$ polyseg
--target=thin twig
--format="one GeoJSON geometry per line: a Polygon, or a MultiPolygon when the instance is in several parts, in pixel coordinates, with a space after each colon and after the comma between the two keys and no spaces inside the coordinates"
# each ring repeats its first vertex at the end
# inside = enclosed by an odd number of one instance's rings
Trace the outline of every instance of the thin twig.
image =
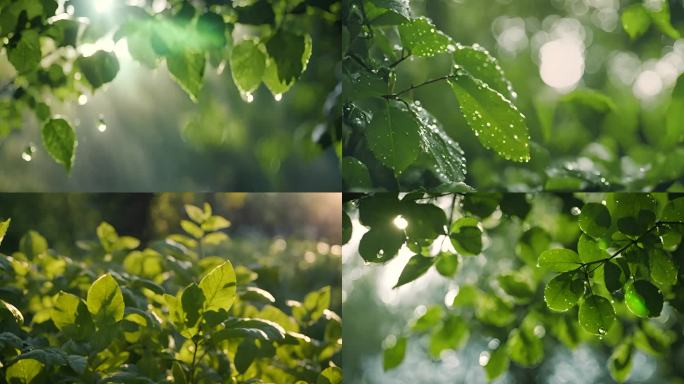
{"type": "Polygon", "coordinates": [[[454,76],[452,75],[447,75],[437,78],[429,80],[426,81],[417,85],[413,85],[410,87],[406,89],[390,95],[385,95],[384,97],[389,99],[390,98],[396,99],[400,96],[404,94],[412,91],[418,88],[434,83],[441,81],[447,80],[452,77],[454,76]]]}

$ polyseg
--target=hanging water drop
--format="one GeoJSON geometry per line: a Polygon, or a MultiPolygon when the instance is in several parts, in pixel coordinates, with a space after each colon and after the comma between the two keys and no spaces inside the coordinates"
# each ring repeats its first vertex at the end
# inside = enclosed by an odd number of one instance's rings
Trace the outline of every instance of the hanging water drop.
{"type": "Polygon", "coordinates": [[[106,121],[105,121],[103,116],[101,114],[98,119],[98,121],[97,130],[102,133],[103,131],[104,133],[107,129],[107,126],[106,121]]]}
{"type": "Polygon", "coordinates": [[[33,159],[33,155],[36,149],[34,145],[33,144],[29,144],[26,148],[21,155],[21,157],[24,161],[29,162],[33,159]]]}
{"type": "Polygon", "coordinates": [[[250,103],[251,103],[254,101],[254,97],[252,93],[241,93],[241,96],[245,102],[250,103]]]}
{"type": "Polygon", "coordinates": [[[80,105],[84,105],[88,102],[88,98],[85,94],[81,94],[78,98],[78,104],[80,105]]]}
{"type": "Polygon", "coordinates": [[[280,92],[279,94],[275,94],[274,97],[275,101],[278,102],[282,100],[283,95],[280,92]]]}

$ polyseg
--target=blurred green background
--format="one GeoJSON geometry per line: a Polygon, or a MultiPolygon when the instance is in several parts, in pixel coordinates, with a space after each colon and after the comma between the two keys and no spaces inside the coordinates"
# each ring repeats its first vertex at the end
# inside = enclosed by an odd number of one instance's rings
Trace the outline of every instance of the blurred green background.
{"type": "Polygon", "coordinates": [[[143,244],[164,239],[169,234],[182,233],[179,222],[187,217],[183,208],[184,204],[202,205],[206,202],[212,205],[214,214],[226,217],[232,224],[226,231],[230,240],[211,249],[209,254],[229,258],[235,265],[244,265],[262,272],[260,284],[273,293],[281,305],[288,299],[302,299],[306,293],[327,285],[333,288],[332,310],[340,314],[341,256],[341,195],[333,193],[229,194],[174,193],[152,194],[8,194],[0,194],[0,216],[13,219],[8,232],[0,247],[0,252],[9,255],[18,248],[19,240],[28,230],[36,230],[46,238],[50,247],[61,254],[76,259],[87,252],[77,246],[77,241],[97,239],[95,229],[100,222],[107,221],[115,227],[120,235],[127,235],[139,238],[143,244]]]}
{"type": "MultiPolygon", "coordinates": [[[[607,179],[613,190],[681,189],[684,172],[684,151],[681,134],[667,130],[665,118],[674,85],[684,70],[684,39],[672,39],[652,25],[644,36],[632,41],[621,25],[620,16],[625,7],[642,1],[630,0],[434,0],[410,0],[412,15],[430,17],[437,27],[462,44],[481,44],[497,58],[518,95],[516,104],[526,116],[532,139],[532,162],[519,164],[507,161],[483,147],[457,110],[456,100],[450,87],[443,81],[414,91],[414,97],[443,124],[444,128],[462,147],[468,160],[468,184],[480,190],[528,191],[541,189],[573,191],[607,189],[600,177],[607,179]],[[608,101],[572,94],[586,88],[599,91],[608,97],[608,101]],[[605,106],[611,102],[615,104],[613,112],[605,106]]],[[[398,66],[398,90],[450,73],[452,64],[447,54],[436,58],[412,58],[398,66]]],[[[684,5],[681,0],[670,0],[672,25],[684,33],[684,5]]],[[[412,180],[410,169],[404,176],[407,183],[412,180]]]]}
{"type": "MultiPolygon", "coordinates": [[[[338,26],[330,16],[327,21],[321,17],[309,24],[313,42],[313,52],[307,70],[294,87],[277,102],[264,85],[254,93],[253,103],[244,102],[233,83],[229,66],[216,68],[207,64],[203,89],[197,104],[192,103],[188,97],[170,77],[164,65],[154,70],[147,69],[131,58],[123,40],[114,46],[100,46],[117,54],[121,69],[112,83],[94,93],[86,92],[77,100],[52,98],[50,104],[54,113],[63,115],[75,126],[79,142],[75,165],[70,176],[43,150],[38,123],[32,113],[24,116],[23,128],[0,140],[0,191],[154,192],[162,191],[340,191],[339,161],[333,146],[323,145],[330,125],[328,115],[335,101],[335,71],[340,55],[338,26]],[[32,156],[21,155],[31,145],[37,150],[32,156]]],[[[3,89],[15,73],[3,50],[0,54],[0,96],[8,96],[3,89]]]]}

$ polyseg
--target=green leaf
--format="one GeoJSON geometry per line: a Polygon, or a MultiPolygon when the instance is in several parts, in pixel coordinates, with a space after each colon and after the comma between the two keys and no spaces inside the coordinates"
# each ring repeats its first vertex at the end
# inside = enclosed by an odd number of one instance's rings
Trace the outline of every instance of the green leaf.
{"type": "MultiPolygon", "coordinates": [[[[280,63],[277,58],[269,57],[267,61],[266,69],[264,75],[264,82],[268,89],[275,95],[280,95],[288,91],[295,83],[298,76],[290,81],[284,81],[281,77],[280,67],[283,66],[291,68],[294,67],[300,68],[296,64],[290,63],[292,64],[280,63]]],[[[304,35],[304,50],[299,59],[301,63],[301,72],[305,71],[312,53],[312,44],[310,35],[304,35]]],[[[286,57],[281,59],[289,62],[296,57],[286,57]]],[[[297,48],[293,46],[292,48],[297,48]]]]}
{"type": "Polygon", "coordinates": [[[372,188],[372,181],[367,167],[359,160],[355,158],[347,156],[342,159],[342,176],[347,188],[352,190],[359,189],[368,189],[372,188]]]}
{"type": "Polygon", "coordinates": [[[373,112],[373,117],[366,133],[368,144],[370,149],[378,160],[384,165],[392,169],[396,175],[401,174],[418,157],[419,127],[418,121],[413,114],[405,109],[395,101],[388,101],[373,112]]]}
{"type": "Polygon", "coordinates": [[[465,181],[466,169],[466,161],[464,152],[456,142],[452,140],[444,130],[441,124],[425,109],[415,102],[411,104],[411,109],[416,116],[419,123],[419,129],[420,145],[423,155],[427,158],[428,166],[441,181],[447,183],[456,183],[465,181]]]}
{"type": "Polygon", "coordinates": [[[611,98],[604,94],[595,90],[585,88],[576,90],[562,97],[561,101],[588,108],[600,113],[607,113],[618,108],[611,98]]]}
{"type": "Polygon", "coordinates": [[[124,302],[122,293],[116,280],[109,274],[105,274],[95,280],[88,290],[86,302],[88,310],[93,316],[96,324],[101,327],[106,327],[123,319],[124,311],[124,302]]]}
{"type": "Polygon", "coordinates": [[[77,140],[75,131],[66,120],[59,118],[48,120],[42,128],[41,135],[44,147],[53,159],[58,163],[63,164],[68,171],[70,171],[74,162],[77,144],[77,140]]]}
{"type": "Polygon", "coordinates": [[[317,379],[316,384],[343,384],[343,373],[342,369],[336,366],[332,366],[323,370],[317,379]]]}
{"type": "Polygon", "coordinates": [[[538,267],[546,268],[554,272],[565,272],[575,270],[581,266],[581,261],[579,255],[575,252],[568,249],[559,248],[557,249],[552,249],[542,252],[538,260],[538,267]]]}
{"type": "Polygon", "coordinates": [[[650,317],[658,317],[662,311],[663,303],[663,296],[656,286],[645,280],[639,280],[632,282],[628,282],[625,287],[625,304],[630,311],[637,316],[645,318],[650,317]]]}
{"type": "Polygon", "coordinates": [[[197,224],[201,224],[209,218],[210,216],[206,214],[202,209],[194,205],[186,204],[184,207],[185,211],[189,218],[197,224]]]}
{"type": "Polygon", "coordinates": [[[203,83],[204,70],[206,61],[204,53],[197,53],[189,51],[184,52],[174,53],[167,57],[167,68],[172,77],[188,95],[193,102],[197,102],[203,83]]]}
{"type": "Polygon", "coordinates": [[[457,273],[460,262],[460,255],[446,252],[441,252],[437,257],[435,264],[436,270],[442,275],[446,277],[452,277],[457,273]]]}
{"type": "Polygon", "coordinates": [[[478,79],[489,86],[493,90],[501,94],[506,100],[513,101],[518,97],[497,61],[488,51],[478,44],[470,46],[457,45],[454,55],[454,62],[461,68],[466,70],[474,79],[478,79]]]}
{"type": "Polygon", "coordinates": [[[462,69],[457,68],[456,75],[448,81],[459,103],[459,107],[466,121],[480,141],[483,146],[494,151],[506,159],[519,162],[526,162],[530,160],[529,135],[524,116],[519,111],[509,100],[480,80],[474,78],[462,69]]]}
{"type": "Polygon", "coordinates": [[[184,231],[196,239],[200,239],[204,236],[205,232],[196,224],[190,221],[186,220],[181,220],[180,224],[184,231]]]}
{"type": "Polygon", "coordinates": [[[279,29],[277,33],[266,42],[266,48],[269,55],[275,63],[279,81],[284,84],[289,84],[296,81],[306,68],[308,61],[308,57],[304,61],[304,57],[311,55],[307,51],[307,40],[310,40],[310,36],[299,35],[288,31],[284,29],[279,29]]]}
{"type": "Polygon", "coordinates": [[[8,219],[0,221],[0,244],[2,244],[2,242],[5,236],[11,222],[11,218],[8,218],[8,219]]]}
{"type": "Polygon", "coordinates": [[[182,366],[178,361],[174,361],[172,367],[172,376],[173,374],[174,383],[181,384],[186,384],[187,380],[185,371],[182,366]]]}
{"type": "Polygon", "coordinates": [[[643,4],[637,3],[625,8],[621,16],[622,25],[624,29],[630,37],[633,40],[641,36],[648,31],[651,24],[651,17],[643,4]]]}
{"type": "Polygon", "coordinates": [[[29,358],[27,359],[20,359],[7,368],[5,375],[7,382],[11,384],[27,384],[36,383],[35,379],[40,375],[44,368],[44,364],[34,359],[29,358]]]}
{"type": "Polygon", "coordinates": [[[56,327],[70,337],[80,340],[85,339],[91,336],[94,330],[92,319],[85,302],[78,297],[72,294],[60,291],[54,303],[54,305],[50,313],[51,318],[56,327]]]}
{"type": "Polygon", "coordinates": [[[626,280],[626,277],[622,268],[613,262],[609,261],[603,265],[604,271],[604,280],[606,288],[610,293],[614,293],[622,289],[626,280]]]}
{"type": "Polygon", "coordinates": [[[359,243],[359,253],[366,262],[383,263],[395,257],[399,250],[406,240],[405,233],[392,225],[389,224],[383,227],[374,227],[364,234],[359,243]]]}
{"type": "MultiPolygon", "coordinates": [[[[9,315],[14,322],[19,325],[23,325],[24,319],[23,314],[12,304],[0,299],[0,309],[4,309],[9,315]]],[[[0,315],[4,315],[1,311],[0,315]]]]}
{"type": "Polygon", "coordinates": [[[33,230],[30,230],[20,239],[19,246],[20,251],[30,259],[33,259],[40,255],[44,253],[48,250],[48,244],[46,239],[39,233],[33,230]]]}
{"type": "Polygon", "coordinates": [[[400,365],[404,359],[406,351],[407,343],[407,338],[402,336],[401,336],[390,346],[384,349],[383,354],[383,367],[384,371],[388,371],[400,365]]]}
{"type": "Polygon", "coordinates": [[[610,195],[607,201],[608,207],[616,223],[619,230],[627,235],[636,236],[642,235],[655,224],[656,218],[655,212],[656,210],[656,202],[651,194],[637,193],[616,193],[610,195]]]}
{"type": "Polygon", "coordinates": [[[205,303],[205,298],[202,288],[201,290],[195,282],[184,288],[181,294],[181,304],[185,318],[183,319],[187,328],[192,328],[196,326],[200,319],[203,313],[202,309],[205,303]]]}
{"type": "Polygon", "coordinates": [[[500,347],[490,352],[489,357],[484,367],[485,373],[488,381],[492,381],[499,377],[508,370],[510,362],[507,351],[505,347],[500,347]]]}
{"type": "Polygon", "coordinates": [[[118,73],[120,68],[118,59],[114,53],[100,50],[91,55],[86,57],[83,56],[78,58],[76,62],[80,70],[93,89],[97,89],[103,85],[112,81],[118,73]]]}
{"type": "Polygon", "coordinates": [[[402,45],[405,49],[409,50],[412,55],[423,57],[430,57],[437,54],[449,52],[454,49],[451,38],[441,31],[437,29],[430,19],[423,17],[419,17],[408,22],[401,24],[398,28],[402,45]]]}
{"type": "Polygon", "coordinates": [[[576,305],[580,297],[584,294],[585,288],[584,281],[579,277],[577,273],[573,271],[560,274],[555,277],[545,286],[544,293],[544,299],[550,309],[556,311],[563,312],[568,310],[576,305]]]}
{"type": "Polygon", "coordinates": [[[479,227],[479,223],[477,219],[468,217],[458,219],[455,223],[454,221],[449,235],[453,246],[460,254],[467,255],[478,255],[482,250],[482,232],[479,227]]]}
{"type": "Polygon", "coordinates": [[[14,48],[8,48],[7,53],[8,59],[18,73],[26,73],[35,70],[41,62],[42,56],[38,32],[35,30],[26,30],[21,33],[21,36],[17,44],[14,48]]]}
{"type": "Polygon", "coordinates": [[[596,203],[588,203],[583,206],[578,220],[580,229],[589,236],[596,238],[601,238],[608,234],[611,226],[611,217],[609,211],[604,205],[596,203]]]}
{"type": "Polygon", "coordinates": [[[230,56],[230,63],[233,80],[240,91],[244,93],[250,93],[257,89],[262,80],[266,66],[266,55],[260,48],[259,44],[253,40],[245,40],[233,47],[230,56]]]}
{"type": "Polygon", "coordinates": [[[520,328],[516,328],[512,330],[506,343],[506,349],[510,358],[510,359],[523,366],[529,367],[538,364],[543,358],[544,354],[543,343],[542,339],[534,334],[534,328],[524,322],[520,328]]]}
{"type": "Polygon", "coordinates": [[[221,216],[215,215],[210,217],[201,225],[201,229],[206,232],[213,232],[228,228],[231,224],[230,221],[221,216]]]}
{"type": "Polygon", "coordinates": [[[649,249],[649,261],[648,261],[651,278],[655,283],[666,286],[671,286],[677,283],[678,270],[677,266],[670,255],[666,251],[657,248],[649,249]]]}
{"type": "Polygon", "coordinates": [[[301,304],[301,306],[295,306],[292,310],[293,316],[301,323],[310,325],[319,320],[325,311],[330,306],[331,296],[331,286],[327,286],[315,291],[307,294],[304,300],[301,304]]]}
{"type": "Polygon", "coordinates": [[[666,130],[669,141],[675,144],[680,143],[684,140],[684,75],[680,75],[677,80],[676,84],[672,93],[672,98],[668,106],[666,114],[666,130]]]}
{"type": "Polygon", "coordinates": [[[447,220],[444,210],[432,204],[417,204],[412,201],[408,201],[405,199],[402,203],[401,211],[408,224],[405,230],[408,240],[420,243],[433,240],[445,232],[445,228],[447,220]]]}
{"type": "Polygon", "coordinates": [[[671,23],[670,8],[668,0],[655,0],[646,2],[645,6],[650,15],[653,22],[662,33],[673,39],[677,39],[681,37],[681,35],[678,30],[673,27],[671,23]]]}
{"type": "Polygon", "coordinates": [[[592,238],[584,234],[582,234],[579,239],[577,247],[580,260],[584,263],[589,263],[597,261],[608,257],[607,252],[601,248],[598,242],[592,238]]]}
{"type": "Polygon", "coordinates": [[[615,319],[615,312],[613,306],[609,300],[601,296],[595,295],[588,295],[580,305],[578,316],[579,324],[588,332],[598,335],[603,335],[609,330],[615,319]]]}
{"type": "Polygon", "coordinates": [[[234,361],[236,369],[240,373],[245,373],[257,357],[258,352],[258,348],[255,343],[253,339],[245,339],[239,344],[236,352],[234,361]]]}
{"type": "Polygon", "coordinates": [[[342,244],[344,244],[348,243],[351,238],[353,229],[352,227],[352,223],[350,218],[346,211],[343,211],[343,215],[342,240],[342,244]]]}
{"type": "Polygon", "coordinates": [[[416,333],[424,332],[429,330],[435,327],[441,320],[443,315],[443,310],[441,306],[435,305],[430,305],[426,310],[424,314],[423,314],[414,321],[411,327],[411,330],[416,333]]]}
{"type": "Polygon", "coordinates": [[[431,335],[428,349],[430,354],[434,358],[440,358],[441,352],[448,349],[457,350],[464,346],[468,339],[470,334],[468,326],[465,320],[453,315],[448,315],[443,322],[440,327],[435,330],[431,335]]]}
{"type": "Polygon", "coordinates": [[[236,274],[230,261],[227,261],[211,270],[211,271],[200,280],[199,285],[204,294],[205,300],[204,311],[219,311],[221,310],[228,311],[234,302],[236,294],[236,274]]]}
{"type": "Polygon", "coordinates": [[[423,255],[416,255],[411,257],[403,269],[394,288],[397,288],[401,286],[411,282],[415,280],[427,272],[431,268],[435,261],[435,258],[422,256],[423,255]]]}
{"type": "Polygon", "coordinates": [[[410,19],[410,7],[409,0],[370,0],[375,6],[386,9],[390,11],[394,14],[404,19],[410,19]]]}
{"type": "Polygon", "coordinates": [[[609,373],[614,380],[619,383],[624,383],[630,377],[632,370],[632,359],[634,348],[631,343],[627,342],[617,345],[608,360],[609,373]]]}
{"type": "Polygon", "coordinates": [[[534,294],[534,289],[529,281],[529,277],[519,273],[506,273],[498,276],[497,280],[501,288],[509,295],[518,299],[530,299],[534,294]]]}

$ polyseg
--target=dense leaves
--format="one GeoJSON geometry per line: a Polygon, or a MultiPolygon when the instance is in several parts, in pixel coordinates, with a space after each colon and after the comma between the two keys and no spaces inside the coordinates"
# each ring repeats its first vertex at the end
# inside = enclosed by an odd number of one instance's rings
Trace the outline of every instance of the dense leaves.
{"type": "MultiPolygon", "coordinates": [[[[145,2],[131,5],[116,1],[90,2],[79,0],[71,0],[58,7],[58,1],[47,0],[34,2],[0,2],[0,36],[6,57],[15,72],[0,89],[1,138],[11,130],[21,127],[20,119],[7,119],[31,110],[41,123],[53,116],[51,106],[58,103],[76,101],[88,88],[93,94],[117,78],[120,68],[120,49],[111,50],[115,44],[125,43],[132,58],[147,68],[154,69],[164,62],[168,74],[195,103],[200,101],[206,73],[210,66],[221,72],[225,66],[230,67],[233,81],[248,102],[252,100],[252,94],[263,82],[278,99],[293,86],[306,70],[313,48],[309,22],[312,18],[330,20],[340,2],[297,1],[253,2],[245,6],[219,1],[196,3],[186,0],[153,5],[145,2]],[[12,101],[11,107],[4,104],[5,98],[12,101]]],[[[46,148],[55,160],[70,169],[74,159],[71,155],[68,162],[46,144],[46,148]]]]}
{"type": "Polygon", "coordinates": [[[676,316],[682,311],[681,236],[684,229],[683,198],[677,195],[655,194],[620,194],[536,195],[529,199],[525,195],[479,194],[456,195],[415,192],[407,194],[382,193],[352,196],[344,214],[370,228],[362,237],[359,253],[368,261],[388,262],[398,256],[407,260],[396,284],[406,291],[448,286],[432,284],[412,285],[415,280],[455,281],[457,288],[446,293],[444,303],[420,306],[414,320],[402,331],[394,333],[384,352],[384,370],[397,369],[414,343],[423,345],[432,359],[444,358],[443,352],[481,344],[467,342],[471,334],[490,339],[489,348],[481,352],[479,360],[488,379],[500,377],[513,365],[535,367],[543,361],[551,341],[572,348],[586,342],[606,345],[612,352],[604,361],[607,371],[616,381],[623,382],[630,377],[636,351],[662,356],[681,336],[675,335],[679,321],[664,324],[661,315],[676,316]],[[364,256],[363,245],[366,238],[391,247],[377,261],[364,256]],[[436,208],[444,213],[411,217],[410,212],[417,207],[424,213],[436,208]],[[514,251],[501,245],[512,236],[519,236],[514,251]],[[414,225],[434,225],[434,230],[409,232],[414,225]]]}
{"type": "Polygon", "coordinates": [[[342,384],[342,372],[333,362],[341,348],[341,318],[331,310],[331,286],[326,286],[306,295],[301,301],[281,302],[265,289],[273,281],[269,274],[279,274],[275,267],[235,265],[224,257],[208,255],[229,240],[223,231],[231,223],[213,212],[209,204],[202,207],[186,205],[187,223],[186,234],[174,234],[141,247],[139,239],[118,234],[113,226],[103,222],[93,233],[94,240],[79,241],[80,251],[68,257],[49,247],[47,239],[33,230],[22,237],[19,249],[10,256],[0,255],[0,278],[3,288],[0,301],[0,353],[2,382],[23,383],[79,382],[84,383],[183,383],[194,384],[230,381],[237,383],[271,382],[286,383],[321,383],[342,384]]]}

